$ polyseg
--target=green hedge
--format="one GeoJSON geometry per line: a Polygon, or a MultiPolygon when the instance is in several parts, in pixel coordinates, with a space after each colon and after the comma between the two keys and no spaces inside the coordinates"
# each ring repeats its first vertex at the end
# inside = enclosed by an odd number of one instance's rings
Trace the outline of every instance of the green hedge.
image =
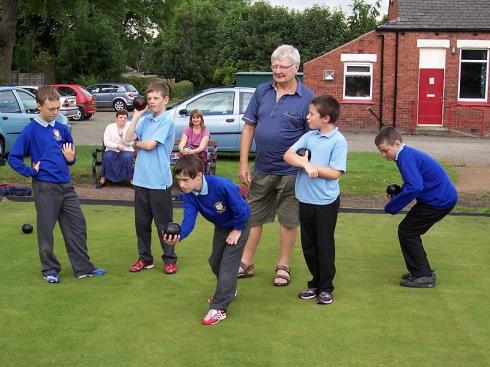
{"type": "Polygon", "coordinates": [[[170,95],[172,99],[183,99],[193,94],[194,92],[194,84],[189,81],[185,80],[172,84],[169,85],[170,89],[170,95]]]}

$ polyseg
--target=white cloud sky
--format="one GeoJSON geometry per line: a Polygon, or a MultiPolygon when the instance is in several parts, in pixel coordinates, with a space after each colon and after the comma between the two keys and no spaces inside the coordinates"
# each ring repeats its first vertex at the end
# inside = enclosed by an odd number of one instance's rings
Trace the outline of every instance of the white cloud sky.
{"type": "MultiPolygon", "coordinates": [[[[344,12],[350,12],[353,0],[266,0],[272,5],[286,6],[293,9],[302,10],[307,7],[310,7],[315,4],[327,6],[332,9],[339,7],[341,7],[344,12]]],[[[389,0],[381,0],[381,13],[385,15],[388,11],[388,4],[389,0]]],[[[366,3],[373,4],[375,3],[375,0],[365,0],[366,3]]]]}

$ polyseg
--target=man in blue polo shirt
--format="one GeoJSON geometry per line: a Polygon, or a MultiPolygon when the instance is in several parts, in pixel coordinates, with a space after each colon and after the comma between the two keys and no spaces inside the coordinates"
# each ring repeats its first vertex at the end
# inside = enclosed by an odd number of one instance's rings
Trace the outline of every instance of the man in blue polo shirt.
{"type": "Polygon", "coordinates": [[[280,254],[277,264],[273,284],[277,286],[285,286],[289,284],[290,278],[289,260],[296,238],[298,223],[298,203],[294,193],[294,186],[297,169],[284,162],[283,155],[308,129],[306,119],[309,103],[314,96],[313,92],[299,81],[296,76],[299,68],[300,58],[298,50],[289,45],[281,45],[271,55],[271,67],[274,80],[258,86],[243,117],[245,124],[241,137],[240,150],[240,168],[239,175],[243,184],[250,185],[249,198],[252,213],[250,221],[252,227],[244,252],[238,274],[239,278],[251,277],[254,273],[253,258],[260,240],[263,224],[274,221],[276,213],[280,224],[279,238],[280,246],[280,254]],[[249,171],[248,156],[254,138],[256,145],[256,158],[253,172],[249,171]]]}
{"type": "MultiPolygon", "coordinates": [[[[152,221],[154,220],[159,233],[161,233],[165,225],[173,220],[171,194],[172,178],[170,168],[170,155],[173,149],[175,136],[174,123],[166,111],[166,105],[169,100],[169,91],[168,86],[162,83],[153,83],[147,89],[148,108],[152,113],[143,115],[146,110],[136,111],[126,134],[126,141],[135,141],[133,145],[135,149],[139,149],[136,160],[133,178],[133,184],[135,188],[135,222],[138,245],[139,258],[130,268],[129,272],[140,272],[154,267],[151,251],[151,243],[152,221]]],[[[177,270],[176,264],[177,258],[174,252],[174,247],[168,245],[160,238],[161,247],[163,251],[164,273],[173,275],[177,270]]]]}

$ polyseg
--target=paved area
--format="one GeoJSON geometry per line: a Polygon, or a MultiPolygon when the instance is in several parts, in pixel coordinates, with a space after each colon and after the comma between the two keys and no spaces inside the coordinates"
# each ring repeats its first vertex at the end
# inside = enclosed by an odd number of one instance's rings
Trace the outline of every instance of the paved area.
{"type": "MultiPolygon", "coordinates": [[[[452,136],[454,137],[417,136],[405,135],[404,142],[410,145],[427,152],[437,159],[455,163],[475,163],[481,165],[485,165],[490,164],[490,139],[484,139],[452,136]]],[[[79,145],[94,145],[101,144],[106,125],[114,121],[115,117],[115,112],[108,109],[103,110],[99,110],[91,119],[83,121],[72,121],[73,130],[72,130],[75,143],[79,145]]],[[[349,144],[349,150],[360,152],[377,152],[374,142],[375,133],[345,133],[347,139],[349,144]]]]}

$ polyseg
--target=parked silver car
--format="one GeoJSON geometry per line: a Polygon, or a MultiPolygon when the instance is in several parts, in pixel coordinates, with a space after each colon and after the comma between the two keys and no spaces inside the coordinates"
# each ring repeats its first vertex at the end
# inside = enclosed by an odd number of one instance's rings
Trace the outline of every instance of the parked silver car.
{"type": "Polygon", "coordinates": [[[133,110],[133,101],[135,97],[139,96],[139,93],[134,86],[124,83],[97,83],[86,88],[91,94],[95,96],[97,108],[112,108],[117,111],[125,109],[128,110],[133,110]]]}
{"type": "MultiPolygon", "coordinates": [[[[222,151],[239,152],[240,137],[244,124],[242,117],[256,88],[238,87],[222,87],[220,88],[212,88],[204,90],[188,98],[174,106],[168,110],[175,122],[176,139],[180,139],[183,131],[189,126],[189,115],[192,110],[197,109],[201,110],[204,116],[205,124],[211,135],[210,139],[218,141],[218,150],[222,151]]],[[[254,144],[251,150],[255,150],[254,144]]]]}
{"type": "MultiPolygon", "coordinates": [[[[61,104],[60,108],[59,113],[70,119],[76,116],[78,112],[78,108],[76,102],[76,97],[72,96],[61,96],[60,99],[61,104]]],[[[36,95],[38,90],[39,86],[17,86],[28,91],[35,95],[36,95]]]]}

